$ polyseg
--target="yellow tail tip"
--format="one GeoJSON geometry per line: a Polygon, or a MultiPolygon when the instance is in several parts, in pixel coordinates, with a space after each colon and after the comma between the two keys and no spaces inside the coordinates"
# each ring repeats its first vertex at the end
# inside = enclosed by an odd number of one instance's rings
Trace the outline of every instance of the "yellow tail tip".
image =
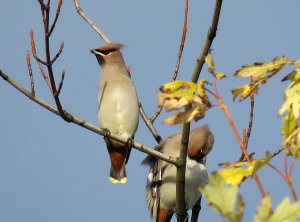
{"type": "Polygon", "coordinates": [[[115,178],[109,177],[109,179],[113,184],[120,183],[125,184],[127,181],[127,179],[128,178],[124,177],[119,180],[115,178]]]}

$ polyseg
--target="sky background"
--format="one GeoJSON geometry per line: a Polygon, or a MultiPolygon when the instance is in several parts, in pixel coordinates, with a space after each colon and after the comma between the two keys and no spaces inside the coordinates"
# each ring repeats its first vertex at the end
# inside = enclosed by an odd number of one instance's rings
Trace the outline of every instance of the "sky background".
{"type": "MultiPolygon", "coordinates": [[[[150,221],[145,198],[145,187],[148,168],[139,164],[146,155],[133,149],[127,168],[128,180],[126,185],[112,185],[108,179],[110,163],[103,139],[98,135],[76,125],[66,122],[29,100],[1,79],[0,88],[0,221],[11,222],[27,221],[60,222],[71,221],[75,222],[118,221],[150,221]]],[[[162,84],[171,80],[176,62],[182,29],[185,1],[163,0],[142,1],[138,0],[118,0],[103,1],[91,0],[80,2],[84,11],[107,35],[114,42],[121,42],[127,46],[123,51],[125,61],[131,68],[131,76],[137,88],[139,99],[150,117],[156,110],[156,92],[162,84]]],[[[276,0],[254,0],[248,1],[232,0],[223,2],[218,31],[212,47],[217,71],[226,73],[227,77],[219,83],[219,90],[229,108],[240,134],[248,125],[249,101],[233,103],[230,90],[249,81],[233,77],[233,73],[243,65],[259,61],[270,61],[273,57],[284,55],[291,59],[295,59],[300,56],[300,29],[299,0],[280,1],[276,0]]],[[[61,70],[65,69],[66,75],[61,95],[62,104],[71,114],[97,125],[97,91],[99,76],[99,67],[94,55],[89,50],[105,44],[95,32],[77,13],[72,0],[63,2],[61,14],[51,40],[51,47],[53,56],[63,40],[65,44],[64,50],[53,68],[59,82],[61,70]]],[[[39,4],[35,1],[14,1],[2,0],[0,4],[0,69],[29,90],[30,85],[25,56],[30,47],[29,28],[34,29],[37,51],[40,57],[44,58],[43,28],[39,4]]],[[[260,88],[259,94],[256,98],[253,131],[249,144],[249,152],[255,152],[255,158],[263,157],[266,150],[275,151],[281,146],[281,120],[276,113],[283,101],[283,91],[287,84],[279,82],[292,68],[284,68],[279,75],[260,88]]],[[[190,0],[188,31],[178,79],[189,80],[197,58],[200,54],[212,16],[214,1],[204,0],[200,1],[190,0]]],[[[219,170],[218,163],[237,160],[240,155],[239,147],[222,112],[215,108],[208,112],[205,119],[192,124],[193,128],[208,122],[215,136],[215,145],[207,160],[208,172],[219,170]]],[[[290,193],[285,183],[271,168],[267,167],[258,173],[266,192],[271,194],[273,207],[290,193]]],[[[257,205],[260,201],[260,195],[254,181],[249,179],[242,185],[241,189],[246,205],[244,221],[252,221],[257,205]]],[[[54,105],[53,100],[36,64],[32,58],[32,66],[35,78],[36,96],[54,105]]],[[[135,141],[151,147],[155,146],[156,142],[141,119],[135,141]]],[[[163,138],[180,130],[180,126],[170,126],[159,124],[167,114],[163,113],[155,122],[155,126],[163,138]]],[[[220,218],[203,200],[199,221],[211,221],[220,218]]],[[[283,169],[284,154],[272,159],[272,163],[283,169]]],[[[299,196],[300,179],[296,174],[300,163],[296,163],[294,177],[295,186],[299,196]]],[[[200,77],[213,81],[205,66],[200,77]]],[[[54,16],[57,2],[53,0],[52,9],[52,19],[54,16]]]]}

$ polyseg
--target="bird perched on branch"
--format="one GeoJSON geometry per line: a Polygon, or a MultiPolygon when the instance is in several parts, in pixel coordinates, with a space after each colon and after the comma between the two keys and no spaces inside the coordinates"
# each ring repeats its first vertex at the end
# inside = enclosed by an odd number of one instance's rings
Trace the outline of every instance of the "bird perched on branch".
{"type": "MultiPolygon", "coordinates": [[[[171,220],[173,214],[176,210],[176,177],[177,169],[175,165],[166,162],[149,155],[143,160],[142,164],[151,165],[147,179],[146,192],[146,198],[151,218],[152,216],[155,222],[166,222],[171,220]]],[[[192,208],[200,197],[201,193],[199,189],[208,183],[208,176],[205,164],[207,154],[211,151],[214,143],[214,137],[207,125],[205,125],[200,127],[192,129],[190,132],[188,148],[188,152],[186,165],[185,186],[185,201],[188,209],[192,208]]],[[[167,155],[178,157],[180,153],[182,133],[180,132],[169,137],[161,142],[155,149],[167,155]]]]}
{"type": "MultiPolygon", "coordinates": [[[[98,124],[99,128],[104,128],[108,130],[112,133],[129,139],[128,141],[133,138],[138,126],[139,108],[136,90],[124,61],[122,54],[120,50],[123,46],[122,44],[114,43],[109,43],[97,49],[90,50],[96,57],[101,68],[101,76],[99,84],[98,101],[98,124]]],[[[125,145],[110,139],[108,135],[104,136],[104,137],[111,160],[111,167],[109,179],[113,183],[126,183],[127,179],[126,174],[125,165],[129,157],[131,148],[129,143],[125,145]]]]}

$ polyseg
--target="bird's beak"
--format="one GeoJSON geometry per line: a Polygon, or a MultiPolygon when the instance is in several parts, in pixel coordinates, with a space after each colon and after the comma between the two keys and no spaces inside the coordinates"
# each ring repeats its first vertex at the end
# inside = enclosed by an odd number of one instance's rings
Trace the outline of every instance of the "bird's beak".
{"type": "Polygon", "coordinates": [[[93,49],[89,51],[92,52],[90,53],[96,54],[95,49],[93,49]]]}

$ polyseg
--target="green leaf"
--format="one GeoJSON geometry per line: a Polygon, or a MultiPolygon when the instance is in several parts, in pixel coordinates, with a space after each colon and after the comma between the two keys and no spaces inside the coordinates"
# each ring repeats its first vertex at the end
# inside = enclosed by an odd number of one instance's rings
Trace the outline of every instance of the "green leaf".
{"type": "Polygon", "coordinates": [[[275,57],[271,62],[261,63],[256,63],[248,65],[242,66],[242,68],[236,71],[235,75],[241,77],[249,77],[258,78],[269,74],[274,75],[283,68],[283,67],[288,61],[288,59],[287,58],[283,56],[284,57],[275,57]]]}
{"type": "Polygon", "coordinates": [[[297,124],[297,123],[296,119],[291,109],[289,109],[287,115],[283,118],[282,125],[282,130],[281,130],[283,137],[283,141],[284,141],[295,131],[297,124]]]}
{"type": "Polygon", "coordinates": [[[296,222],[300,220],[300,202],[298,201],[294,203],[291,204],[290,199],[289,197],[285,197],[281,203],[276,207],[275,211],[268,222],[296,222]]]}
{"type": "Polygon", "coordinates": [[[209,179],[208,185],[201,189],[202,194],[207,200],[214,210],[216,210],[221,216],[226,217],[229,221],[234,222],[239,222],[242,220],[244,209],[244,204],[242,198],[238,193],[238,186],[226,184],[226,181],[216,174],[212,174],[209,179]]]}
{"type": "Polygon", "coordinates": [[[278,115],[282,115],[286,112],[292,111],[295,118],[296,119],[300,118],[299,117],[300,103],[300,95],[292,95],[294,96],[290,96],[283,104],[280,108],[278,112],[278,115]]]}
{"type": "Polygon", "coordinates": [[[271,207],[271,203],[270,198],[268,195],[267,197],[263,198],[261,203],[258,207],[258,211],[256,215],[254,216],[255,222],[297,222],[300,218],[300,202],[298,201],[294,203],[291,204],[290,201],[289,197],[285,197],[281,203],[277,206],[273,214],[272,215],[270,211],[271,207]]]}
{"type": "Polygon", "coordinates": [[[298,127],[284,140],[283,144],[286,154],[289,155],[293,156],[295,158],[299,159],[300,157],[300,127],[298,127]]]}
{"type": "Polygon", "coordinates": [[[257,222],[267,222],[271,216],[270,212],[271,208],[271,203],[270,198],[271,197],[267,196],[263,198],[261,202],[258,206],[258,211],[256,215],[254,217],[254,221],[257,222]]]}

